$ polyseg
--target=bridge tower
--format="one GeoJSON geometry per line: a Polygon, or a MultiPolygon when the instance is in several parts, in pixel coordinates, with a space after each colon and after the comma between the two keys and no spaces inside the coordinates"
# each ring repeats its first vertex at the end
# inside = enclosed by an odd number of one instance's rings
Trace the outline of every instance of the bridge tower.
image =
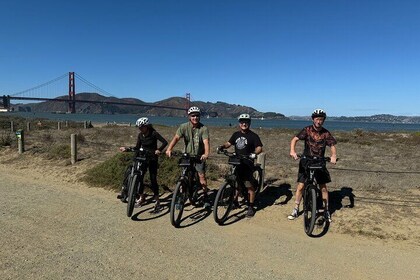
{"type": "Polygon", "coordinates": [[[74,72],[69,72],[69,94],[68,113],[74,113],[76,112],[75,107],[75,85],[74,72]]]}
{"type": "Polygon", "coordinates": [[[187,113],[188,111],[188,110],[190,107],[190,102],[191,104],[190,99],[191,101],[190,97],[190,93],[186,93],[186,101],[185,108],[187,113]]]}

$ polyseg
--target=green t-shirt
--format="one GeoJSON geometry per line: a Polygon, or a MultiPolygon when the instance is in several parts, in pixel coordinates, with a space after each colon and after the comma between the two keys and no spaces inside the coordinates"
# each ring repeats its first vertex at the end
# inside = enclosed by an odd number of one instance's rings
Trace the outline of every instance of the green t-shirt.
{"type": "Polygon", "coordinates": [[[200,156],[205,153],[203,139],[209,139],[209,135],[208,128],[201,123],[194,129],[192,125],[189,121],[188,123],[184,123],[180,125],[176,132],[178,136],[184,139],[185,147],[183,151],[192,155],[198,155],[200,156]]]}

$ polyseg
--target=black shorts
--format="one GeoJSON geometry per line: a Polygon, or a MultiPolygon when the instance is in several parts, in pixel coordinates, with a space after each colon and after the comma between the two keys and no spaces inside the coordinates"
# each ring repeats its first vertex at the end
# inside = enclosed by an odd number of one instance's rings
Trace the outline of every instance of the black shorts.
{"type": "Polygon", "coordinates": [[[249,188],[253,186],[257,185],[257,181],[255,179],[253,175],[255,169],[254,167],[247,164],[239,164],[241,165],[237,166],[236,170],[238,178],[241,183],[245,184],[245,187],[249,188]]]}
{"type": "MultiPolygon", "coordinates": [[[[317,182],[317,183],[321,185],[324,184],[331,182],[331,178],[329,173],[327,169],[325,168],[321,169],[316,169],[314,175],[317,182]]],[[[301,160],[299,164],[299,168],[297,182],[302,183],[304,183],[306,180],[306,176],[305,167],[304,167],[306,163],[304,160],[301,160]]]]}

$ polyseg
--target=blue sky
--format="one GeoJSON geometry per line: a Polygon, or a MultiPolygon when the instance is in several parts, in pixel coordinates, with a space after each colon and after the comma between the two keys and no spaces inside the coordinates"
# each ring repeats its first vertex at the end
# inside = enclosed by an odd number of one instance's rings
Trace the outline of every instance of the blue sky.
{"type": "Polygon", "coordinates": [[[253,107],[262,112],[273,111],[287,115],[309,115],[314,108],[324,108],[330,116],[366,116],[384,113],[396,115],[420,116],[420,1],[389,0],[373,1],[368,0],[270,1],[226,0],[220,1],[176,0],[72,1],[46,0],[32,1],[13,0],[0,3],[0,94],[10,94],[36,86],[72,71],[117,97],[135,97],[149,103],[174,96],[183,96],[189,91],[193,101],[225,102],[253,107]]]}

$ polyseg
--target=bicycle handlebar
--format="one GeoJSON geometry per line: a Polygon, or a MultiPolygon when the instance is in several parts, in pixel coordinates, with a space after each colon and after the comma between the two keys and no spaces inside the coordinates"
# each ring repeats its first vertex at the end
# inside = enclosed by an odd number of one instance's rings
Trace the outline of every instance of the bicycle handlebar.
{"type": "Polygon", "coordinates": [[[245,159],[252,160],[254,159],[251,155],[253,154],[245,155],[237,154],[234,152],[230,152],[225,149],[218,149],[217,152],[219,154],[223,154],[229,157],[236,157],[241,159],[245,159]]]}
{"type": "MultiPolygon", "coordinates": [[[[306,159],[315,160],[323,162],[329,162],[331,161],[331,157],[322,157],[312,156],[308,156],[301,154],[297,154],[297,157],[302,159],[306,159]]],[[[335,160],[337,161],[340,159],[338,158],[335,160]]]]}

